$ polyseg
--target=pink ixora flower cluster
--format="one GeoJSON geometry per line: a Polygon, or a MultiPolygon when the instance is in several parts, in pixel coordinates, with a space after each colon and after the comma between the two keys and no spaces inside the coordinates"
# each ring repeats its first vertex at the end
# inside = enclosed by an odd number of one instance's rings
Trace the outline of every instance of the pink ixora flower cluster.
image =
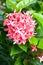
{"type": "Polygon", "coordinates": [[[7,19],[4,20],[4,26],[6,26],[8,27],[4,30],[9,32],[8,33],[7,36],[11,39],[17,43],[15,44],[25,44],[28,38],[32,38],[30,37],[34,36],[35,32],[34,34],[34,29],[36,24],[35,21],[32,20],[32,16],[30,16],[27,12],[23,14],[24,13],[18,12],[19,13],[15,12],[13,13],[11,13],[7,15],[7,19]]]}

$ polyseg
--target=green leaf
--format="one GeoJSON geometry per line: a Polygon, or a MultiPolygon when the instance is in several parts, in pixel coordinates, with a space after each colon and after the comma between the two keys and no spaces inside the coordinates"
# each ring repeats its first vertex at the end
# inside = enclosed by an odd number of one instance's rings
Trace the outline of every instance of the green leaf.
{"type": "Polygon", "coordinates": [[[42,38],[43,36],[43,26],[39,25],[37,28],[36,33],[37,31],[37,36],[38,38],[42,38]]]}
{"type": "Polygon", "coordinates": [[[37,45],[38,41],[36,37],[33,37],[29,39],[30,44],[37,45]]]}
{"type": "Polygon", "coordinates": [[[26,7],[36,2],[38,0],[23,0],[19,2],[16,7],[17,7],[17,11],[26,7]]]}
{"type": "Polygon", "coordinates": [[[21,0],[16,0],[16,2],[19,2],[23,0],[21,0]]]}
{"type": "Polygon", "coordinates": [[[38,1],[39,4],[42,11],[43,11],[43,2],[42,1],[38,1]]]}
{"type": "Polygon", "coordinates": [[[35,11],[39,12],[41,9],[39,3],[38,2],[34,4],[32,5],[34,6],[32,6],[35,11]]]}
{"type": "Polygon", "coordinates": [[[22,65],[21,58],[19,56],[16,60],[14,65],[22,65]]]}
{"type": "Polygon", "coordinates": [[[43,25],[43,15],[42,15],[38,13],[33,13],[33,17],[37,19],[39,23],[43,25]]]}
{"type": "Polygon", "coordinates": [[[40,60],[36,59],[32,59],[30,63],[30,65],[43,65],[41,62],[40,64],[40,60]]]}
{"type": "Polygon", "coordinates": [[[8,8],[13,11],[14,9],[15,11],[17,3],[16,0],[6,0],[6,4],[7,8],[8,8]]]}
{"type": "Polygon", "coordinates": [[[3,15],[5,13],[2,11],[0,11],[0,15],[3,15]]]}
{"type": "Polygon", "coordinates": [[[10,54],[10,56],[12,56],[16,54],[23,52],[22,51],[18,46],[14,45],[15,46],[12,46],[10,54]]]}
{"type": "Polygon", "coordinates": [[[28,49],[27,42],[25,45],[22,45],[22,44],[18,46],[24,51],[27,52],[27,47],[28,49]]]}
{"type": "Polygon", "coordinates": [[[43,49],[43,38],[41,39],[40,40],[38,46],[38,48],[43,49]]]}

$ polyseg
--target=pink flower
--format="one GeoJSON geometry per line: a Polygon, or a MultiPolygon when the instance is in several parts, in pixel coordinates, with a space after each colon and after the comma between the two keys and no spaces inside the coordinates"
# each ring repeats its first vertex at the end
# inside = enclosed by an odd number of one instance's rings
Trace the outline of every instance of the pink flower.
{"type": "Polygon", "coordinates": [[[40,60],[41,63],[43,60],[43,56],[41,57],[40,56],[36,57],[40,60]]]}
{"type": "Polygon", "coordinates": [[[37,52],[37,47],[33,45],[32,44],[31,49],[33,53],[34,51],[37,52]]]}
{"type": "Polygon", "coordinates": [[[7,36],[11,39],[17,43],[15,44],[25,44],[28,38],[32,38],[30,37],[34,36],[35,32],[34,34],[34,29],[36,24],[35,21],[33,21],[31,16],[27,13],[22,14],[21,12],[16,13],[17,12],[11,13],[7,15],[7,19],[4,20],[4,26],[7,26],[7,28],[3,30],[7,31],[8,31],[8,32],[7,36]]]}

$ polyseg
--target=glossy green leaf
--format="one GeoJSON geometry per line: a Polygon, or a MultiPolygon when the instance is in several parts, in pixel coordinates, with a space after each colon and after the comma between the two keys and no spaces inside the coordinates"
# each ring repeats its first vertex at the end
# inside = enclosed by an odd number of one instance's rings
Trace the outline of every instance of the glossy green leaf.
{"type": "Polygon", "coordinates": [[[43,49],[43,38],[41,39],[40,40],[38,46],[38,48],[43,49]]]}
{"type": "Polygon", "coordinates": [[[16,0],[6,0],[6,4],[7,8],[9,8],[11,10],[15,10],[16,8],[17,3],[16,0]]]}
{"type": "Polygon", "coordinates": [[[33,13],[34,18],[36,18],[37,19],[39,23],[43,25],[43,15],[42,15],[38,13],[33,13]]]}
{"type": "Polygon", "coordinates": [[[14,55],[22,52],[19,47],[15,45],[16,46],[12,46],[10,54],[10,56],[13,56],[14,55]]]}
{"type": "Polygon", "coordinates": [[[17,11],[26,7],[36,2],[38,0],[23,0],[19,2],[16,7],[17,7],[17,11]]]}
{"type": "Polygon", "coordinates": [[[38,41],[39,40],[35,37],[33,37],[29,39],[30,44],[37,45],[38,41]]]}
{"type": "Polygon", "coordinates": [[[27,52],[27,47],[28,49],[27,44],[23,45],[22,44],[18,46],[24,51],[27,52]]]}

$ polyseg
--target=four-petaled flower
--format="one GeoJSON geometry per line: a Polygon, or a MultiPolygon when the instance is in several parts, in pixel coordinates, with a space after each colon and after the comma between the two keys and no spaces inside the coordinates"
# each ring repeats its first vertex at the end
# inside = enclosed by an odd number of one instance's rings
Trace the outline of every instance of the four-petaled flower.
{"type": "Polygon", "coordinates": [[[31,51],[34,52],[34,51],[37,52],[37,47],[33,45],[31,45],[31,51]]]}
{"type": "Polygon", "coordinates": [[[41,63],[43,60],[43,56],[40,57],[39,55],[38,58],[40,61],[41,63]]]}

